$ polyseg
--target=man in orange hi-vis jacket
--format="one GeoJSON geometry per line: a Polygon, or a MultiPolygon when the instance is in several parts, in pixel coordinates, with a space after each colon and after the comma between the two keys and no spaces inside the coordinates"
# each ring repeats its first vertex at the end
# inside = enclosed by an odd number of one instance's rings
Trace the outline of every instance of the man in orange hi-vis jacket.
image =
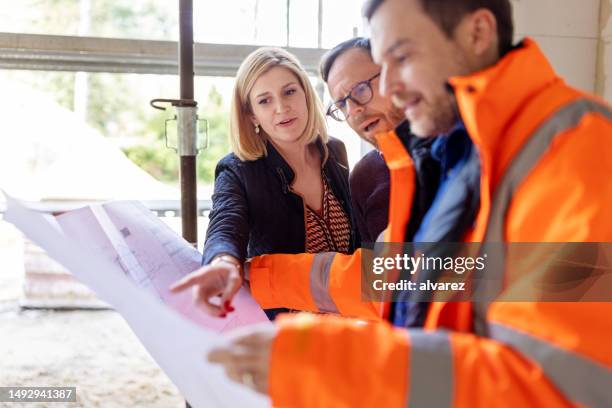
{"type": "MultiPolygon", "coordinates": [[[[606,103],[567,86],[555,73],[535,42],[529,39],[512,48],[512,25],[509,0],[370,0],[364,9],[371,26],[373,57],[382,66],[381,91],[402,106],[415,134],[425,137],[447,134],[461,121],[479,156],[479,208],[464,238],[474,242],[596,242],[612,242],[612,112],[606,103]]],[[[428,311],[425,329],[401,329],[384,322],[366,322],[336,317],[308,315],[287,317],[271,328],[255,329],[234,339],[230,346],[212,351],[209,360],[222,364],[231,378],[270,395],[274,407],[377,407],[580,406],[597,407],[612,406],[612,302],[495,301],[491,302],[435,302],[428,311]]],[[[337,309],[340,313],[371,318],[380,314],[375,305],[360,301],[360,255],[349,256],[271,255],[252,260],[248,273],[253,295],[265,308],[282,306],[305,310],[337,309]]],[[[405,205],[410,195],[401,190],[401,180],[392,179],[390,217],[386,241],[402,240],[408,215],[405,205]]],[[[385,157],[398,164],[406,154],[394,143],[380,144],[385,157]]],[[[201,282],[196,276],[186,280],[190,286],[201,282]]],[[[503,274],[505,262],[493,269],[503,274]]]]}

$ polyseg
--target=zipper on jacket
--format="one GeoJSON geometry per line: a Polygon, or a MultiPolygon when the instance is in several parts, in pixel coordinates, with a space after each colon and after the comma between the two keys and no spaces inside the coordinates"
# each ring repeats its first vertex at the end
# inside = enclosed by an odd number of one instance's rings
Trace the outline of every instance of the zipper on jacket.
{"type": "Polygon", "coordinates": [[[287,180],[283,171],[282,168],[278,167],[276,169],[281,179],[282,185],[282,189],[284,194],[287,195],[289,192],[289,188],[287,180]]]}

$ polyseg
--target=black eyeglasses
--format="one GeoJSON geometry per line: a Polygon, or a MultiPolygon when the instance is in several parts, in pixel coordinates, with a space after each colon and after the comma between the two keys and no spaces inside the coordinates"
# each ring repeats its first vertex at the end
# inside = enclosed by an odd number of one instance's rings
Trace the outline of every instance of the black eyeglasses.
{"type": "Polygon", "coordinates": [[[373,91],[371,83],[373,80],[380,76],[380,72],[379,72],[367,80],[357,83],[350,91],[348,95],[341,99],[332,103],[327,110],[327,115],[338,121],[344,121],[348,119],[347,102],[349,99],[362,107],[371,101],[373,97],[373,91]]]}

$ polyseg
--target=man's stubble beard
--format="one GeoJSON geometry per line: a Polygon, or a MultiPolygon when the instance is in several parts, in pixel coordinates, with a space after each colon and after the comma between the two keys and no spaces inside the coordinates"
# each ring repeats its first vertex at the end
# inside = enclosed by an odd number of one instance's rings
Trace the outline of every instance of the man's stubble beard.
{"type": "Polygon", "coordinates": [[[433,137],[448,133],[457,122],[459,118],[455,102],[453,96],[448,95],[439,95],[432,103],[428,103],[422,119],[411,123],[411,131],[417,136],[423,138],[433,137]]]}

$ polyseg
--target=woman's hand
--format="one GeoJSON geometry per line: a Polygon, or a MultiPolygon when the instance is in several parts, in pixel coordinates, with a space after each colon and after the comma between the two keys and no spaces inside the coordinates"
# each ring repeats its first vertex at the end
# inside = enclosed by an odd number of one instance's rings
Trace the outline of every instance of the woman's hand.
{"type": "Polygon", "coordinates": [[[217,262],[213,261],[211,264],[203,266],[199,269],[191,273],[170,287],[170,292],[175,293],[180,292],[190,287],[193,287],[193,295],[195,303],[204,309],[208,314],[219,317],[225,317],[228,312],[232,312],[235,309],[231,306],[231,302],[234,296],[240,288],[242,281],[240,274],[239,263],[230,262],[220,258],[217,262]],[[220,295],[220,303],[210,301],[220,295]]]}

